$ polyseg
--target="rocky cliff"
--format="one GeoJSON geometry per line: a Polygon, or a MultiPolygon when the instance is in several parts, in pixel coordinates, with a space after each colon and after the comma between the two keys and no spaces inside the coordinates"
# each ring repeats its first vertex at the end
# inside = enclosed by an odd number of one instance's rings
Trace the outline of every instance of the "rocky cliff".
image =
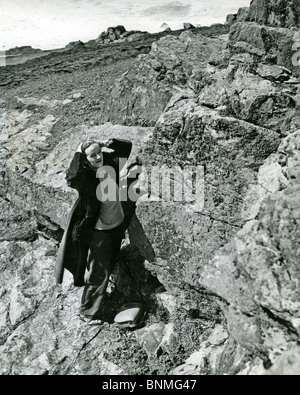
{"type": "Polygon", "coordinates": [[[0,153],[1,169],[0,189],[1,219],[0,248],[1,282],[0,357],[2,374],[129,374],[263,375],[299,373],[299,353],[300,317],[299,313],[300,191],[300,143],[298,35],[297,1],[253,0],[249,9],[238,12],[239,18],[230,18],[230,33],[225,35],[229,25],[211,30],[195,29],[164,35],[143,46],[143,41],[102,44],[100,56],[100,46],[81,46],[2,70],[0,153]],[[203,168],[204,205],[191,202],[141,200],[125,241],[117,268],[111,280],[106,324],[99,328],[87,328],[76,316],[82,290],[73,287],[71,277],[66,273],[62,288],[54,284],[53,269],[59,241],[76,194],[65,185],[64,173],[79,142],[89,136],[101,138],[124,137],[131,139],[134,145],[133,158],[138,155],[147,169],[153,166],[180,169],[196,166],[203,168]],[[120,331],[113,324],[113,314],[124,301],[142,300],[149,308],[146,327],[133,332],[120,331]]]}

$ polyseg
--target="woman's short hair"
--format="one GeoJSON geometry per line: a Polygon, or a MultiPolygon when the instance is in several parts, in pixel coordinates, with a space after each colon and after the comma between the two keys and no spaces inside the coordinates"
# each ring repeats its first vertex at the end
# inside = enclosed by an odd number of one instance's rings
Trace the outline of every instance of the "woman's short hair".
{"type": "Polygon", "coordinates": [[[86,152],[85,152],[90,146],[94,144],[98,144],[100,147],[101,149],[103,146],[104,145],[99,142],[94,140],[86,140],[86,141],[82,143],[81,148],[82,153],[85,155],[86,155],[86,152]]]}

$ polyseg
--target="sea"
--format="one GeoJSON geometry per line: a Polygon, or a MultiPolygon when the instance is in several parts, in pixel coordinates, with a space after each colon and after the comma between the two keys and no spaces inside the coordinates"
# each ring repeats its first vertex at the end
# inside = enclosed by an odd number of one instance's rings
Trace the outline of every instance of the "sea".
{"type": "Polygon", "coordinates": [[[69,43],[78,40],[85,42],[96,38],[109,27],[123,25],[126,30],[136,30],[147,31],[152,33],[162,31],[168,26],[174,30],[183,28],[183,23],[188,22],[196,26],[208,26],[215,23],[225,23],[227,14],[236,13],[240,7],[246,7],[250,5],[251,0],[182,0],[178,1],[166,0],[39,0],[0,0],[0,51],[5,51],[11,48],[23,46],[29,46],[43,50],[63,48],[69,43]]]}

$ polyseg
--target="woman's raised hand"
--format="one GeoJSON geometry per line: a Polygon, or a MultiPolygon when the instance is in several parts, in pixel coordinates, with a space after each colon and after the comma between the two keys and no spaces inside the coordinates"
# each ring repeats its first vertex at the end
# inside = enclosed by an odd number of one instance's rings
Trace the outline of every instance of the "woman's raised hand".
{"type": "Polygon", "coordinates": [[[95,140],[95,141],[104,147],[108,147],[108,144],[109,146],[112,142],[112,140],[110,139],[106,139],[108,140],[95,140]]]}
{"type": "Polygon", "coordinates": [[[82,153],[82,143],[79,143],[81,144],[77,147],[77,151],[76,152],[82,153]]]}

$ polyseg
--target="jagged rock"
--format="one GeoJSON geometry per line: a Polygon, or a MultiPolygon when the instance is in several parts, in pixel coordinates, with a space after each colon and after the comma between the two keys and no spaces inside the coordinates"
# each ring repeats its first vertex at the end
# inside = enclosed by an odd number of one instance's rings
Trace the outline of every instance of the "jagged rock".
{"type": "Polygon", "coordinates": [[[300,3],[296,0],[289,0],[285,1],[277,0],[253,0],[251,3],[247,19],[250,21],[254,21],[260,24],[282,27],[288,27],[299,26],[300,22],[299,18],[300,12],[300,3]]]}
{"type": "Polygon", "coordinates": [[[167,293],[167,292],[163,292],[165,293],[157,294],[158,299],[162,302],[162,303],[165,308],[169,313],[170,315],[174,315],[176,312],[178,306],[177,302],[177,298],[173,295],[167,293]]]}
{"type": "Polygon", "coordinates": [[[99,44],[107,44],[113,42],[130,42],[140,40],[149,35],[149,33],[145,32],[137,31],[131,30],[133,31],[126,31],[125,27],[120,25],[120,26],[108,28],[106,32],[101,33],[101,34],[95,41],[99,44]]]}
{"type": "Polygon", "coordinates": [[[288,337],[288,328],[293,328],[294,332],[299,333],[299,291],[298,287],[299,273],[297,266],[299,246],[299,201],[297,197],[299,193],[299,141],[300,131],[292,134],[284,140],[277,155],[272,162],[276,164],[276,159],[281,161],[280,152],[284,151],[287,156],[284,162],[283,171],[286,177],[283,184],[278,181],[277,172],[269,171],[265,168],[264,183],[273,186],[265,194],[261,201],[256,220],[248,223],[237,235],[234,241],[223,249],[206,268],[201,275],[201,283],[218,294],[230,304],[230,309],[227,315],[229,331],[239,343],[250,350],[255,350],[270,356],[272,362],[278,353],[285,350],[295,341],[295,337],[288,337]],[[272,327],[269,322],[270,318],[274,320],[272,327]]]}
{"type": "Polygon", "coordinates": [[[119,40],[122,42],[131,42],[141,40],[143,40],[147,35],[148,37],[148,33],[147,32],[133,31],[130,31],[123,33],[119,40]]]}
{"type": "Polygon", "coordinates": [[[100,363],[100,370],[102,375],[111,375],[113,376],[126,375],[126,373],[122,368],[111,362],[106,360],[103,355],[102,353],[99,357],[100,363]]]}
{"type": "Polygon", "coordinates": [[[244,366],[237,374],[237,375],[246,376],[260,376],[265,375],[267,371],[262,360],[260,358],[256,357],[257,358],[252,359],[252,361],[248,361],[244,366]]]}
{"type": "Polygon", "coordinates": [[[164,284],[168,284],[170,278],[171,283],[180,283],[182,276],[189,283],[194,286],[202,270],[202,264],[233,236],[242,224],[241,217],[242,199],[245,195],[248,186],[255,182],[258,167],[268,155],[277,149],[280,140],[277,134],[267,129],[257,127],[234,118],[220,116],[216,111],[202,107],[190,99],[178,102],[162,115],[157,124],[151,144],[148,149],[148,153],[151,157],[150,164],[158,166],[166,164],[170,167],[180,163],[185,165],[200,164],[206,167],[204,183],[205,187],[205,198],[204,209],[199,210],[191,204],[184,202],[179,207],[175,202],[153,203],[141,203],[138,209],[138,215],[154,249],[159,251],[160,257],[168,261],[169,270],[164,271],[164,284]],[[172,273],[171,279],[167,274],[168,271],[172,273]]]}
{"type": "Polygon", "coordinates": [[[268,79],[275,82],[276,81],[281,82],[288,81],[290,78],[291,74],[290,70],[280,66],[272,65],[259,64],[259,65],[256,71],[257,73],[260,77],[268,79]]]}
{"type": "Polygon", "coordinates": [[[198,95],[198,102],[204,105],[219,109],[221,113],[234,116],[254,124],[273,129],[284,134],[298,129],[300,125],[298,121],[299,107],[294,88],[287,84],[279,88],[277,83],[287,81],[290,77],[290,71],[281,66],[267,65],[261,63],[255,64],[251,55],[241,54],[232,56],[228,69],[202,74],[201,86],[203,86],[198,95]]]}
{"type": "MultiPolygon", "coordinates": [[[[243,21],[232,25],[227,51],[226,37],[214,39],[200,36],[198,29],[156,41],[149,54],[127,63],[128,70],[112,89],[101,96],[95,111],[102,113],[96,123],[101,124],[106,116],[111,122],[151,125],[155,128],[114,126],[110,123],[91,127],[90,118],[81,120],[76,127],[66,122],[59,129],[59,117],[79,111],[84,113],[93,102],[84,86],[70,87],[74,72],[92,70],[92,81],[102,66],[150,50],[145,34],[136,44],[91,45],[68,51],[64,58],[57,54],[41,60],[29,68],[1,68],[1,79],[8,105],[1,106],[0,128],[1,194],[23,210],[23,217],[0,201],[1,207],[16,219],[2,233],[0,260],[1,281],[0,290],[0,358],[1,374],[48,374],[52,375],[105,374],[234,374],[249,375],[277,371],[288,372],[292,363],[297,368],[297,349],[291,358],[300,335],[299,298],[299,182],[300,178],[299,137],[299,66],[296,61],[298,37],[295,30],[288,28],[288,8],[283,10],[281,19],[277,17],[278,1],[263,2],[274,11],[266,22],[257,14],[254,22],[243,21]],[[161,170],[167,165],[175,168],[174,185],[184,185],[177,180],[185,166],[203,166],[199,196],[204,191],[204,201],[161,202],[144,200],[140,202],[112,281],[106,314],[107,322],[100,329],[87,327],[76,317],[82,291],[73,287],[71,277],[67,272],[62,287],[55,287],[52,275],[57,243],[39,233],[42,225],[52,231],[65,226],[69,210],[76,196],[65,184],[64,173],[80,140],[87,137],[105,138],[122,137],[132,139],[135,148],[133,154],[141,156],[145,166],[155,165],[161,170]],[[150,311],[146,327],[134,333],[125,334],[112,325],[114,313],[122,304],[133,300],[145,302],[150,311]],[[55,99],[41,98],[42,76],[56,73],[55,78],[61,81],[60,72],[71,74],[55,99]],[[80,91],[87,100],[76,100],[63,104],[66,98],[80,91]],[[27,239],[24,231],[28,225],[32,237],[27,239]],[[25,84],[15,90],[13,83],[25,84]],[[39,213],[34,218],[26,210],[39,213]],[[290,356],[278,358],[288,350],[290,356]]],[[[140,32],[124,32],[117,41],[136,39],[140,32]]],[[[254,1],[251,9],[262,6],[262,2],[254,1]]],[[[155,198],[158,190],[152,183],[155,198]]]]}
{"type": "Polygon", "coordinates": [[[212,374],[219,374],[219,367],[221,356],[224,351],[226,342],[228,338],[228,334],[226,330],[222,325],[217,325],[210,335],[205,341],[201,342],[201,349],[192,354],[183,365],[180,366],[170,372],[171,375],[204,375],[208,370],[212,374]]]}
{"type": "Polygon", "coordinates": [[[243,218],[246,220],[254,220],[257,216],[259,212],[261,205],[262,201],[268,196],[274,193],[283,189],[288,185],[288,181],[280,164],[277,158],[270,158],[259,170],[257,184],[250,186],[248,193],[244,200],[244,207],[242,213],[243,218]]]}
{"type": "Polygon", "coordinates": [[[107,31],[108,37],[110,41],[113,41],[119,38],[122,34],[126,32],[126,30],[124,26],[118,25],[120,26],[115,27],[111,27],[107,29],[107,31]]]}
{"type": "Polygon", "coordinates": [[[185,30],[195,29],[195,26],[193,24],[189,23],[185,23],[184,22],[183,27],[185,30]]]}
{"type": "Polygon", "coordinates": [[[49,114],[36,125],[34,126],[29,125],[29,121],[33,114],[31,111],[25,110],[20,113],[16,111],[9,114],[5,125],[3,129],[2,127],[0,140],[9,153],[9,158],[7,162],[8,167],[15,169],[22,173],[34,164],[38,159],[43,157],[45,152],[50,151],[51,132],[53,127],[57,121],[53,115],[49,114]],[[24,149],[24,142],[26,145],[26,149],[24,149]]]}
{"type": "MultiPolygon", "coordinates": [[[[181,34],[179,38],[168,36],[161,39],[152,45],[151,51],[149,55],[141,56],[135,66],[124,75],[112,88],[105,104],[102,109],[100,118],[101,122],[105,122],[111,119],[115,122],[129,124],[154,125],[160,115],[175,92],[174,85],[180,87],[186,87],[187,82],[192,74],[206,68],[207,62],[214,54],[220,53],[225,46],[225,42],[219,39],[213,39],[205,37],[201,35],[186,31],[181,34]],[[128,97],[123,93],[130,90],[132,96],[128,97]]],[[[185,93],[182,94],[189,95],[194,92],[185,93]]]]}
{"type": "Polygon", "coordinates": [[[231,29],[228,43],[231,53],[248,53],[257,57],[262,60],[286,67],[289,70],[293,72],[296,76],[300,75],[300,69],[294,60],[294,57],[297,52],[297,48],[295,48],[295,33],[293,30],[285,28],[279,28],[263,26],[253,22],[251,23],[240,23],[240,22],[233,25],[231,29]]]}
{"type": "Polygon", "coordinates": [[[226,18],[226,25],[227,23],[230,27],[231,26],[235,23],[237,22],[237,14],[228,14],[226,18]]]}
{"type": "Polygon", "coordinates": [[[0,222],[1,226],[0,229],[0,241],[9,241],[26,240],[30,240],[34,239],[37,231],[37,223],[34,217],[31,212],[27,212],[18,208],[12,206],[9,202],[4,200],[0,198],[0,222]]]}
{"type": "Polygon", "coordinates": [[[45,240],[39,240],[32,245],[32,251],[25,255],[18,263],[18,267],[14,281],[14,283],[10,290],[9,318],[12,325],[14,327],[28,317],[34,313],[37,307],[41,302],[45,296],[55,285],[50,283],[53,275],[52,269],[53,267],[53,258],[56,252],[56,245],[49,242],[47,248],[45,240]],[[44,258],[45,253],[49,255],[48,258],[44,258]],[[52,256],[48,253],[52,251],[52,256]]]}
{"type": "Polygon", "coordinates": [[[150,326],[139,330],[135,333],[138,343],[140,344],[150,357],[155,356],[162,350],[169,350],[172,346],[172,342],[174,347],[174,342],[176,345],[178,340],[176,334],[174,330],[173,324],[164,325],[160,323],[158,324],[153,324],[150,326]]]}
{"type": "Polygon", "coordinates": [[[243,22],[247,20],[248,15],[249,11],[249,7],[242,7],[241,9],[240,7],[237,13],[238,14],[231,14],[227,15],[226,22],[227,24],[231,26],[236,23],[239,22],[243,22]]]}
{"type": "Polygon", "coordinates": [[[163,29],[165,31],[171,31],[171,30],[170,26],[166,23],[164,23],[161,25],[161,29],[163,29]]]}
{"type": "MultiPolygon", "coordinates": [[[[32,243],[20,242],[6,242],[0,243],[0,256],[1,278],[3,282],[0,289],[1,301],[0,339],[1,363],[0,374],[5,375],[81,374],[132,374],[133,370],[127,369],[126,364],[114,359],[112,355],[118,348],[123,356],[126,351],[128,360],[133,360],[133,367],[139,351],[139,344],[132,338],[132,348],[129,349],[127,336],[123,334],[115,327],[106,323],[101,327],[90,327],[84,323],[77,317],[82,289],[75,289],[72,284],[72,276],[66,274],[63,286],[56,290],[54,282],[53,273],[57,244],[50,240],[41,237],[32,243]]],[[[138,363],[140,369],[146,368],[138,363]]],[[[165,338],[169,339],[167,330],[165,338]]]]}
{"type": "Polygon", "coordinates": [[[67,105],[73,102],[72,101],[71,99],[66,99],[65,100],[64,99],[62,103],[63,107],[65,105],[67,105]]]}
{"type": "Polygon", "coordinates": [[[4,313],[1,328],[1,335],[0,342],[2,345],[11,331],[23,321],[35,312],[37,307],[47,295],[53,289],[54,285],[52,281],[53,275],[52,269],[56,250],[56,244],[51,241],[47,241],[41,238],[32,243],[28,243],[19,241],[5,242],[0,242],[1,254],[1,258],[0,262],[3,284],[1,288],[2,301],[1,308],[4,313]]]}
{"type": "Polygon", "coordinates": [[[295,347],[295,348],[286,352],[280,357],[278,359],[272,367],[266,374],[266,375],[271,376],[269,375],[280,376],[290,376],[294,375],[298,376],[299,375],[300,365],[300,351],[299,347],[295,347]]]}
{"type": "Polygon", "coordinates": [[[249,7],[242,7],[238,9],[237,18],[237,22],[242,22],[246,21],[249,13],[249,7]]]}
{"type": "Polygon", "coordinates": [[[8,320],[8,307],[5,303],[1,302],[0,303],[0,340],[1,338],[0,344],[2,344],[3,340],[4,339],[9,335],[10,331],[10,330],[7,324],[8,320]]]}
{"type": "Polygon", "coordinates": [[[82,93],[80,92],[76,92],[78,93],[74,93],[72,97],[74,100],[78,100],[78,99],[82,98],[82,93]]]}

